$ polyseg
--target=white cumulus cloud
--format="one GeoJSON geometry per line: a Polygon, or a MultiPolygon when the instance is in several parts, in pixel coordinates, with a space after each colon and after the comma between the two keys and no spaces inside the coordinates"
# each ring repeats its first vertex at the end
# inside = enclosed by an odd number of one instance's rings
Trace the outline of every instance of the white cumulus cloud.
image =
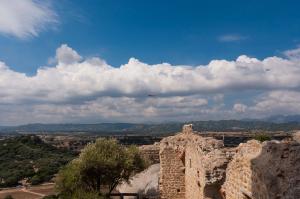
{"type": "Polygon", "coordinates": [[[276,91],[271,91],[266,93],[257,99],[255,104],[252,108],[251,106],[252,111],[259,112],[263,114],[270,114],[274,113],[286,115],[291,114],[291,115],[298,114],[300,113],[300,92],[298,91],[278,90],[276,91]]]}
{"type": "Polygon", "coordinates": [[[247,106],[243,104],[237,103],[238,104],[234,104],[233,109],[235,111],[240,113],[244,113],[246,111],[247,107],[247,106]]]}
{"type": "Polygon", "coordinates": [[[82,58],[78,53],[71,48],[69,47],[65,44],[64,43],[61,47],[56,50],[56,59],[58,63],[67,64],[72,64],[80,61],[82,58]]]}
{"type": "Polygon", "coordinates": [[[41,67],[33,77],[13,70],[3,62],[0,62],[0,122],[7,123],[42,122],[81,121],[85,120],[90,121],[153,121],[176,120],[213,119],[235,118],[249,115],[254,116],[268,114],[274,114],[282,112],[300,113],[298,101],[298,93],[300,86],[300,63],[294,58],[268,57],[261,60],[243,55],[234,60],[213,60],[207,65],[200,65],[195,67],[186,65],[173,65],[166,63],[150,65],[131,57],[127,63],[120,66],[111,66],[101,58],[95,57],[85,59],[73,49],[64,44],[56,50],[56,65],[52,67],[41,67]],[[239,99],[243,94],[254,90],[256,95],[250,95],[248,101],[244,102],[239,99]],[[226,99],[231,94],[236,97],[233,99],[226,99]],[[235,104],[231,107],[232,101],[240,101],[235,104]]]}
{"type": "Polygon", "coordinates": [[[288,57],[289,59],[300,60],[300,48],[295,48],[297,49],[293,49],[285,51],[284,50],[284,55],[288,57]]]}
{"type": "Polygon", "coordinates": [[[24,0],[0,0],[0,33],[7,35],[11,35],[23,39],[32,36],[37,36],[39,32],[48,26],[57,23],[57,16],[53,9],[51,8],[48,1],[24,0]]]}

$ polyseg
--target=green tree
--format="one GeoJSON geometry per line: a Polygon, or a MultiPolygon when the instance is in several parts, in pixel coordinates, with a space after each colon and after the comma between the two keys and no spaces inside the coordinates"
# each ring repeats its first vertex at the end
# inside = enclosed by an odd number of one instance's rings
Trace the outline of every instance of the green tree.
{"type": "Polygon", "coordinates": [[[271,137],[269,135],[263,133],[255,135],[254,139],[259,141],[262,142],[271,140],[271,137]]]}
{"type": "Polygon", "coordinates": [[[62,196],[75,198],[75,195],[85,194],[85,192],[101,194],[104,195],[112,192],[119,183],[123,181],[128,181],[131,176],[135,173],[144,170],[146,166],[144,161],[141,157],[138,149],[134,146],[126,147],[120,144],[114,139],[97,139],[95,143],[89,144],[84,148],[79,157],[68,164],[65,168],[60,171],[56,182],[58,191],[60,192],[62,196]]]}

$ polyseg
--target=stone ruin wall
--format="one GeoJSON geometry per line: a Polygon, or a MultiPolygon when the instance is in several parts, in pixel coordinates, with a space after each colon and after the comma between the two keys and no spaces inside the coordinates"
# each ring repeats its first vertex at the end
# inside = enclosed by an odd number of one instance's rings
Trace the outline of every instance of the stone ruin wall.
{"type": "Polygon", "coordinates": [[[183,127],[183,132],[163,139],[160,144],[160,189],[161,198],[164,199],[178,198],[183,199],[202,198],[221,199],[220,189],[225,175],[225,170],[228,160],[225,150],[223,150],[223,145],[222,141],[211,138],[204,138],[194,133],[190,124],[183,127]]]}
{"type": "MultiPolygon", "coordinates": [[[[252,191],[252,179],[253,173],[251,169],[251,161],[254,157],[260,153],[259,147],[257,142],[250,141],[251,143],[242,144],[238,147],[238,151],[231,162],[229,164],[227,170],[226,176],[226,180],[223,186],[224,194],[225,192],[226,199],[242,199],[253,198],[252,191]]],[[[259,186],[257,192],[264,193],[267,191],[264,186],[259,186]]],[[[263,196],[260,198],[264,199],[267,198],[263,196]]]]}
{"type": "Polygon", "coordinates": [[[159,154],[160,158],[160,174],[159,185],[160,195],[161,199],[170,199],[168,198],[180,199],[185,198],[186,187],[185,184],[185,152],[184,148],[187,141],[181,136],[171,136],[161,140],[160,145],[160,150],[159,154]]]}
{"type": "Polygon", "coordinates": [[[174,149],[167,147],[169,148],[167,148],[160,152],[160,176],[159,183],[160,195],[161,199],[181,199],[185,198],[185,173],[184,169],[185,167],[185,163],[182,159],[181,157],[182,155],[182,151],[174,149]]]}
{"type": "Polygon", "coordinates": [[[186,164],[185,173],[185,185],[187,190],[185,196],[189,198],[199,198],[203,197],[203,189],[204,181],[206,181],[202,178],[204,170],[201,165],[201,160],[199,155],[198,154],[198,150],[194,147],[193,146],[188,144],[186,147],[185,166],[186,164]]]}
{"type": "Polygon", "coordinates": [[[189,142],[186,146],[186,154],[185,158],[186,166],[185,180],[186,192],[185,198],[208,198],[221,199],[221,195],[219,191],[223,182],[225,175],[225,169],[228,162],[225,151],[223,151],[223,146],[222,142],[211,138],[203,138],[197,135],[195,142],[189,142]]]}
{"type": "Polygon", "coordinates": [[[159,186],[161,199],[250,199],[300,199],[300,144],[295,141],[285,142],[281,142],[271,141],[262,143],[252,140],[245,143],[241,144],[236,148],[224,148],[222,141],[216,140],[212,138],[206,138],[194,133],[190,124],[183,127],[183,132],[163,139],[160,143],[160,177],[159,186]]]}
{"type": "Polygon", "coordinates": [[[140,150],[141,155],[150,165],[159,163],[160,161],[159,153],[160,149],[159,143],[156,143],[152,145],[143,145],[139,147],[139,152],[140,150]]]}
{"type": "Polygon", "coordinates": [[[270,141],[262,143],[252,140],[240,145],[237,153],[229,164],[227,170],[226,180],[223,186],[226,194],[226,199],[246,199],[250,198],[255,199],[296,199],[300,198],[300,144],[294,141],[290,142],[282,142],[270,141]]]}

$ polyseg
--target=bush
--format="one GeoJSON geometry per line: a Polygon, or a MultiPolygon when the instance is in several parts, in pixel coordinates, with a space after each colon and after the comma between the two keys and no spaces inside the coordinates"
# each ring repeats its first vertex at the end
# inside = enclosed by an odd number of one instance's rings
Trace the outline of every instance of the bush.
{"type": "Polygon", "coordinates": [[[271,140],[271,137],[269,135],[265,134],[259,134],[255,136],[254,139],[259,141],[262,142],[271,140]]]}
{"type": "Polygon", "coordinates": [[[43,181],[39,176],[35,175],[30,179],[30,181],[32,185],[36,185],[42,182],[43,181]]]}

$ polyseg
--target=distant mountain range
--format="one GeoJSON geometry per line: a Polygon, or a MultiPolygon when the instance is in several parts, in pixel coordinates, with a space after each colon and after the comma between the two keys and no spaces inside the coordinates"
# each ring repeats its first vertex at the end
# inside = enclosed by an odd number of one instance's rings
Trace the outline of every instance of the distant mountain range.
{"type": "Polygon", "coordinates": [[[288,116],[282,115],[274,115],[276,116],[272,116],[265,119],[263,120],[265,121],[277,123],[281,123],[294,122],[300,122],[300,115],[286,115],[288,116]]]}
{"type": "Polygon", "coordinates": [[[300,124],[300,115],[275,115],[268,117],[259,119],[255,119],[249,118],[251,119],[247,118],[241,120],[243,121],[261,121],[275,123],[284,123],[295,122],[299,122],[300,124]]]}
{"type": "Polygon", "coordinates": [[[188,123],[193,123],[195,131],[247,131],[254,130],[277,131],[285,131],[296,130],[300,129],[300,116],[274,116],[261,120],[255,120],[251,119],[243,120],[230,120],[208,121],[193,121],[182,123],[184,122],[175,122],[155,124],[148,124],[126,123],[109,123],[87,124],[31,124],[9,127],[0,127],[0,132],[5,133],[18,133],[22,132],[33,133],[41,133],[70,132],[77,132],[92,133],[109,135],[110,134],[140,134],[147,135],[164,134],[178,132],[181,130],[183,124],[188,123]]]}

